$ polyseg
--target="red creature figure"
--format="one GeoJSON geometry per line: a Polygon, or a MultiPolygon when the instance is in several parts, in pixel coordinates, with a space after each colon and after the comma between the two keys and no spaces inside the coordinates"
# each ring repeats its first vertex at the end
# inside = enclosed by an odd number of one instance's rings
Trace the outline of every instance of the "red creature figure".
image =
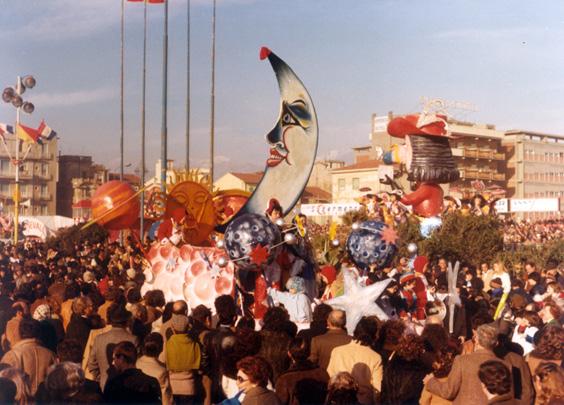
{"type": "Polygon", "coordinates": [[[405,146],[396,148],[384,155],[384,162],[388,164],[395,163],[405,163],[408,173],[408,180],[415,184],[415,190],[411,193],[404,195],[401,200],[402,204],[411,205],[415,214],[424,217],[431,217],[439,215],[443,210],[443,189],[437,184],[455,182],[459,177],[459,173],[452,155],[449,143],[449,135],[447,128],[446,116],[431,114],[417,114],[393,118],[387,126],[388,133],[392,136],[405,139],[405,146]]]}

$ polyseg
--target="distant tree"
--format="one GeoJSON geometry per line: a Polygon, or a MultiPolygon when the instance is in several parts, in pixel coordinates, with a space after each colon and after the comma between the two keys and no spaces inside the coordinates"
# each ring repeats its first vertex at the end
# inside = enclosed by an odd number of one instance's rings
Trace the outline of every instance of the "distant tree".
{"type": "Polygon", "coordinates": [[[482,262],[491,263],[503,249],[503,227],[500,221],[494,216],[480,216],[466,215],[456,212],[456,213],[444,215],[442,226],[433,232],[429,238],[422,241],[420,249],[422,254],[427,255],[431,259],[445,258],[453,263],[457,260],[464,264],[477,266],[482,262]]]}
{"type": "Polygon", "coordinates": [[[76,254],[75,249],[75,245],[88,240],[91,244],[93,244],[104,242],[108,237],[108,232],[102,227],[95,223],[84,230],[80,230],[83,224],[77,225],[59,230],[55,236],[48,239],[47,242],[47,247],[53,249],[66,255],[71,255],[76,254]]]}

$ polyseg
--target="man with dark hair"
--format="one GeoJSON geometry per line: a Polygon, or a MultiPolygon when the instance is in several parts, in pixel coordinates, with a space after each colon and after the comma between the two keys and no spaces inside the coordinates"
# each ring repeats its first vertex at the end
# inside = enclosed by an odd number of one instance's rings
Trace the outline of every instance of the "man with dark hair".
{"type": "Polygon", "coordinates": [[[172,404],[172,392],[170,383],[169,374],[164,364],[158,360],[158,358],[163,349],[163,339],[160,333],[153,332],[146,337],[143,344],[142,351],[143,355],[136,361],[136,367],[146,374],[157,379],[161,389],[161,394],[163,405],[167,405],[172,404]]]}
{"type": "Polygon", "coordinates": [[[113,350],[112,359],[112,363],[116,371],[116,375],[108,379],[104,389],[104,400],[110,403],[161,403],[161,390],[158,381],[153,377],[148,376],[135,366],[137,358],[137,351],[135,345],[129,341],[122,341],[117,344],[113,350]]]}
{"type": "Polygon", "coordinates": [[[235,346],[236,340],[234,327],[237,316],[237,307],[233,298],[229,295],[221,295],[215,299],[214,304],[218,318],[218,322],[216,328],[208,332],[204,338],[204,348],[209,360],[209,370],[204,370],[205,376],[203,380],[204,387],[211,392],[205,395],[211,395],[211,403],[221,402],[224,398],[221,386],[221,359],[225,352],[230,351],[235,346]],[[208,387],[211,381],[211,387],[208,387]]]}
{"type": "Polygon", "coordinates": [[[501,405],[506,404],[513,404],[515,403],[511,394],[511,373],[508,367],[500,361],[490,360],[481,364],[478,371],[478,376],[481,383],[482,391],[488,399],[488,403],[493,403],[501,405]]]}
{"type": "Polygon", "coordinates": [[[40,331],[38,321],[24,317],[19,324],[19,333],[22,339],[14,345],[11,350],[4,355],[0,362],[8,364],[13,367],[18,368],[25,372],[29,376],[31,392],[34,396],[39,385],[45,378],[49,367],[56,362],[55,354],[49,350],[41,346],[38,339],[40,331]]]}
{"type": "Polygon", "coordinates": [[[352,339],[347,333],[345,328],[346,324],[346,315],[345,311],[339,310],[332,310],[327,317],[327,332],[322,335],[314,337],[311,342],[311,351],[309,359],[313,364],[318,364],[320,368],[326,370],[329,363],[332,351],[336,347],[348,344],[352,339]]]}
{"type": "Polygon", "coordinates": [[[323,403],[326,396],[329,377],[326,370],[315,365],[308,360],[310,353],[306,338],[294,338],[289,347],[288,353],[291,363],[290,369],[280,375],[276,381],[275,392],[283,404],[308,403],[323,403]]]}
{"type": "Polygon", "coordinates": [[[331,377],[342,371],[350,372],[359,385],[358,399],[359,403],[370,405],[378,401],[381,390],[383,375],[383,368],[381,355],[374,351],[371,347],[375,340],[378,332],[378,321],[373,317],[363,317],[358,323],[355,328],[352,341],[345,345],[334,348],[331,355],[327,371],[331,377]]]}
{"type": "Polygon", "coordinates": [[[124,305],[116,304],[112,304],[108,310],[108,319],[111,326],[110,330],[95,337],[88,361],[88,368],[94,379],[100,383],[100,387],[103,388],[108,378],[108,373],[114,370],[110,370],[111,363],[111,354],[116,344],[123,341],[128,341],[137,345],[137,338],[126,329],[130,320],[131,314],[125,309],[124,305]]]}

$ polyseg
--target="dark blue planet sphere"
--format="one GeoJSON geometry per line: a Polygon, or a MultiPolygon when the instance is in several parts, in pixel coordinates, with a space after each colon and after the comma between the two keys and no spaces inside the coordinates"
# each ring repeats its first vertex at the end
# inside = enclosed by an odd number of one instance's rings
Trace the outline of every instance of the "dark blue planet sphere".
{"type": "Polygon", "coordinates": [[[264,265],[270,264],[279,253],[280,247],[271,248],[281,242],[281,234],[278,226],[271,222],[266,216],[252,213],[247,213],[236,218],[230,223],[225,232],[224,237],[225,248],[231,260],[234,260],[236,265],[241,269],[252,270],[258,270],[261,266],[256,265],[249,256],[252,251],[259,245],[269,249],[268,259],[264,265]]]}
{"type": "Polygon", "coordinates": [[[363,270],[367,270],[371,264],[376,264],[378,270],[385,267],[390,263],[396,252],[397,248],[395,243],[389,243],[382,239],[382,233],[388,226],[382,222],[376,221],[367,221],[360,223],[359,229],[352,230],[347,240],[346,248],[350,258],[356,266],[363,270]]]}

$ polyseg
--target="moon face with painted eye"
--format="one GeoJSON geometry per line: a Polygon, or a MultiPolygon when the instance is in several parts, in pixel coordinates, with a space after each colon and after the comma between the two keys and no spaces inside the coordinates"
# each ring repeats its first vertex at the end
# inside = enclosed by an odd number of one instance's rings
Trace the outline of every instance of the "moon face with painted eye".
{"type": "Polygon", "coordinates": [[[276,167],[282,162],[286,162],[286,164],[291,165],[298,163],[307,163],[307,157],[299,156],[293,156],[300,154],[299,143],[304,141],[299,137],[303,136],[303,132],[311,125],[311,116],[304,101],[299,99],[289,103],[283,100],[281,116],[277,124],[270,133],[266,137],[270,147],[270,154],[266,163],[268,167],[276,167]]]}
{"type": "MultiPolygon", "coordinates": [[[[311,97],[301,81],[287,64],[267,48],[261,48],[261,59],[268,59],[276,75],[280,91],[281,103],[280,113],[273,129],[266,135],[269,151],[264,174],[253,193],[247,202],[231,220],[246,213],[264,214],[270,200],[274,198],[278,200],[283,210],[284,215],[288,214],[299,200],[307,184],[315,161],[318,142],[318,133],[317,118],[311,97]]],[[[226,223],[217,228],[221,231],[225,231],[226,223]]]]}

